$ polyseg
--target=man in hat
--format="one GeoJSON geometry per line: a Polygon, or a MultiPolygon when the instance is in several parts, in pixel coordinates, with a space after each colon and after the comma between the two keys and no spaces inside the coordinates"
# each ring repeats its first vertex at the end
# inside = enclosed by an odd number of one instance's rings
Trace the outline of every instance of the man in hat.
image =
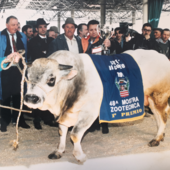
{"type": "Polygon", "coordinates": [[[53,38],[49,37],[46,36],[47,30],[47,25],[50,23],[46,23],[44,19],[43,18],[39,18],[37,21],[36,25],[36,29],[38,33],[36,37],[32,38],[28,43],[28,58],[30,58],[32,62],[36,59],[39,58],[41,58],[46,57],[48,46],[53,40],[53,38]]]}
{"type": "Polygon", "coordinates": [[[52,31],[56,32],[55,33],[55,37],[56,39],[59,34],[58,28],[55,26],[51,26],[49,30],[49,32],[52,31]]]}
{"type": "Polygon", "coordinates": [[[76,53],[81,53],[83,52],[81,44],[81,41],[75,36],[74,35],[75,30],[77,27],[77,26],[74,22],[74,20],[70,17],[66,19],[65,24],[63,24],[62,28],[64,29],[64,33],[58,36],[57,37],[55,40],[53,40],[49,47],[47,55],[48,56],[55,52],[59,50],[65,50],[70,51],[76,53]]]}
{"type": "Polygon", "coordinates": [[[55,32],[51,30],[47,30],[47,36],[50,37],[54,38],[55,40],[56,36],[56,33],[55,32]]]}
{"type": "MultiPolygon", "coordinates": [[[[39,18],[37,21],[36,25],[36,29],[38,33],[36,37],[32,38],[28,43],[28,55],[29,61],[33,62],[35,60],[39,58],[46,58],[46,56],[49,44],[54,40],[52,37],[48,37],[46,36],[47,32],[47,25],[50,23],[46,23],[44,19],[43,18],[39,18]]],[[[41,111],[37,109],[35,109],[34,111],[33,109],[34,120],[33,122],[36,129],[42,129],[40,122],[42,116],[45,120],[46,118],[46,122],[51,122],[51,121],[53,118],[52,114],[46,111],[41,111]]],[[[50,124],[49,123],[45,123],[48,124],[50,124]]]]}

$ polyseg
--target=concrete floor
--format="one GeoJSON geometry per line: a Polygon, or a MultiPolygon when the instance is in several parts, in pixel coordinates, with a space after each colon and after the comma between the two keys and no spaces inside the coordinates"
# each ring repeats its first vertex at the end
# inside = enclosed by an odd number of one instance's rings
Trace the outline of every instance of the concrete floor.
{"type": "Polygon", "coordinates": [[[119,156],[115,156],[99,158],[89,159],[82,165],[81,165],[67,161],[51,163],[45,163],[27,166],[15,166],[1,167],[0,169],[3,170],[57,170],[55,169],[64,170],[114,170],[154,170],[169,170],[170,168],[170,163],[169,159],[170,155],[170,151],[163,151],[165,152],[148,153],[119,156]]]}
{"type": "Polygon", "coordinates": [[[109,130],[109,134],[102,134],[101,131],[96,131],[92,133],[87,133],[82,141],[82,147],[88,158],[88,160],[83,164],[79,164],[75,159],[72,154],[73,146],[70,140],[69,135],[70,131],[68,134],[66,144],[66,149],[64,154],[62,158],[58,160],[49,160],[48,155],[56,149],[59,141],[58,128],[56,127],[50,127],[42,123],[43,129],[41,130],[36,130],[33,126],[32,119],[28,119],[27,122],[31,127],[31,130],[19,128],[19,148],[15,152],[10,144],[11,139],[12,140],[16,139],[15,128],[11,124],[8,128],[8,131],[4,133],[0,132],[0,170],[13,169],[21,170],[30,169],[62,169],[60,170],[69,169],[97,169],[122,169],[134,169],[136,170],[141,169],[142,165],[146,169],[165,169],[170,166],[170,162],[168,158],[170,155],[170,122],[167,123],[166,134],[164,142],[161,142],[158,147],[149,147],[148,142],[153,139],[156,134],[157,129],[155,121],[152,115],[150,118],[145,118],[141,123],[128,126],[118,127],[114,127],[110,124],[109,130]],[[159,168],[164,167],[166,168],[159,168]]]}

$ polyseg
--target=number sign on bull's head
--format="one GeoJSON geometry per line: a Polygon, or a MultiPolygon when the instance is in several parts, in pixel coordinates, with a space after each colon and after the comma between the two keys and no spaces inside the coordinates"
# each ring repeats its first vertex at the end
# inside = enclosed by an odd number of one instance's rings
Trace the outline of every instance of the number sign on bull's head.
{"type": "Polygon", "coordinates": [[[43,104],[45,101],[45,99],[50,92],[55,88],[57,88],[57,85],[62,79],[69,80],[73,78],[77,75],[77,71],[72,69],[73,66],[67,65],[58,64],[56,60],[47,58],[40,58],[42,59],[37,59],[28,70],[28,79],[29,79],[27,95],[26,93],[24,102],[28,107],[33,108],[41,108],[43,104]]]}

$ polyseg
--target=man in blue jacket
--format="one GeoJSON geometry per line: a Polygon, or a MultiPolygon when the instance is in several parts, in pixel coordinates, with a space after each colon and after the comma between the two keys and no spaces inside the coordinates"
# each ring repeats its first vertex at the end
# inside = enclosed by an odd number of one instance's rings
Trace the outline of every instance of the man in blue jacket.
{"type": "MultiPolygon", "coordinates": [[[[27,53],[27,40],[25,34],[23,33],[18,32],[18,21],[16,17],[15,16],[11,16],[7,18],[6,23],[6,29],[5,29],[1,32],[0,33],[0,63],[9,55],[14,52],[16,52],[19,50],[24,49],[27,53]]],[[[13,107],[16,108],[20,108],[20,90],[21,74],[18,69],[15,63],[8,70],[4,70],[0,69],[0,99],[2,100],[2,104],[9,107],[12,99],[13,107]]],[[[18,116],[18,112],[17,111],[13,111],[11,115],[11,110],[7,109],[2,109],[1,112],[1,131],[3,132],[7,131],[7,127],[10,122],[12,118],[15,123],[18,116]]],[[[21,114],[19,125],[20,126],[24,128],[31,128],[25,122],[23,115],[21,114]]],[[[23,66],[20,59],[19,65],[22,69],[23,66]]],[[[26,59],[26,55],[25,53],[25,57],[26,59]]]]}

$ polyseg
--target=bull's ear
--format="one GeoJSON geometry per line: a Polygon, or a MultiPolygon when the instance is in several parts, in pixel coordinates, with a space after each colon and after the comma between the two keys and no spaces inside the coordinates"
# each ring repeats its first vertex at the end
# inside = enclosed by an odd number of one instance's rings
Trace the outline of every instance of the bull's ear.
{"type": "Polygon", "coordinates": [[[58,68],[59,66],[59,70],[67,70],[72,68],[74,66],[66,65],[59,64],[58,68]]]}
{"type": "Polygon", "coordinates": [[[65,79],[69,80],[72,79],[77,75],[78,71],[76,70],[64,70],[60,71],[62,75],[62,78],[65,79]]]}
{"type": "Polygon", "coordinates": [[[69,70],[74,66],[66,65],[59,64],[59,68],[61,75],[63,79],[69,79],[67,80],[74,78],[77,74],[77,70],[72,69],[74,70],[69,70]]]}

